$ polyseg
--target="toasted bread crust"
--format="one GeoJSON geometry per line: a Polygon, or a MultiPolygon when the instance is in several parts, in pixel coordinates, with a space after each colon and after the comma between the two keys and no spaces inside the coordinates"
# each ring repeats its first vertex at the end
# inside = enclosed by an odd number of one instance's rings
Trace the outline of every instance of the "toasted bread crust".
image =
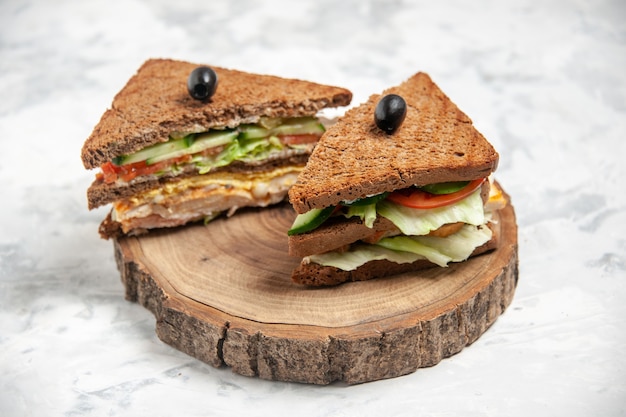
{"type": "Polygon", "coordinates": [[[393,93],[401,95],[408,104],[406,119],[394,135],[388,135],[376,127],[374,120],[374,109],[382,95],[372,95],[366,103],[350,110],[325,132],[297,182],[289,192],[289,199],[297,213],[303,213],[315,208],[323,208],[344,201],[418,185],[450,181],[471,180],[486,177],[497,168],[499,156],[493,147],[474,127],[471,120],[433,83],[429,76],[423,73],[418,73],[399,86],[386,90],[383,95],[393,93]]]}
{"type": "MultiPolygon", "coordinates": [[[[391,261],[383,260],[375,260],[367,263],[351,271],[345,271],[335,267],[327,266],[311,263],[302,263],[292,271],[292,281],[298,284],[313,286],[332,286],[347,282],[361,281],[389,276],[411,271],[417,271],[438,266],[426,260],[421,260],[411,263],[399,264],[391,261]]],[[[470,257],[481,255],[497,248],[499,244],[500,236],[500,224],[496,222],[488,224],[493,233],[492,238],[487,242],[474,250],[470,257]]]]}
{"type": "Polygon", "coordinates": [[[289,251],[290,256],[300,257],[332,251],[360,240],[365,239],[377,233],[390,231],[396,229],[395,225],[390,221],[381,217],[377,218],[372,228],[367,227],[360,219],[355,217],[346,219],[341,216],[335,220],[334,218],[311,232],[294,235],[288,237],[289,251]]]}
{"type": "Polygon", "coordinates": [[[121,224],[117,222],[115,222],[112,218],[111,212],[109,212],[105,218],[101,223],[98,230],[101,238],[107,240],[111,238],[118,238],[124,236],[121,224]]]}
{"type": "Polygon", "coordinates": [[[350,90],[306,81],[254,74],[212,66],[218,76],[217,91],[210,101],[199,101],[192,98],[187,91],[186,83],[190,72],[200,64],[164,59],[152,59],[145,62],[113,100],[112,107],[105,112],[82,148],[81,157],[85,168],[90,169],[98,167],[117,156],[131,153],[150,145],[168,140],[170,132],[186,132],[203,131],[216,126],[235,126],[239,124],[256,122],[261,116],[276,117],[292,117],[316,114],[320,110],[327,107],[343,106],[350,103],[352,96],[350,90]]]}

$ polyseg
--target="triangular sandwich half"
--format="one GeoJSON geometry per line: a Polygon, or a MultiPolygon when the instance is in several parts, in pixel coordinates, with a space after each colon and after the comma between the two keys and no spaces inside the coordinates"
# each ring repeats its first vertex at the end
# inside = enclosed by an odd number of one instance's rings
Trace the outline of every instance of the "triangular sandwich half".
{"type": "Polygon", "coordinates": [[[325,128],[317,117],[323,108],[349,105],[352,93],[346,89],[299,80],[212,67],[217,75],[217,89],[209,100],[195,100],[186,87],[190,72],[201,65],[166,59],[147,60],[115,97],[111,108],[105,112],[82,148],[82,160],[86,169],[100,169],[87,193],[89,209],[113,203],[112,211],[99,228],[103,238],[142,233],[155,228],[179,226],[193,221],[208,220],[223,212],[231,214],[238,208],[249,206],[266,206],[283,200],[325,128]]]}
{"type": "Polygon", "coordinates": [[[471,121],[433,82],[427,74],[417,73],[402,84],[370,97],[366,103],[350,110],[325,132],[297,181],[289,192],[289,199],[298,215],[289,233],[289,251],[292,256],[303,257],[300,266],[293,271],[292,278],[295,282],[310,285],[333,285],[348,281],[359,281],[434,266],[446,267],[450,262],[461,262],[472,256],[496,248],[498,232],[497,222],[491,222],[493,211],[503,207],[504,200],[489,175],[497,168],[499,156],[490,143],[476,130],[471,121]],[[381,98],[390,94],[400,95],[406,103],[406,117],[396,132],[390,135],[377,127],[374,116],[376,107],[381,98]]]}

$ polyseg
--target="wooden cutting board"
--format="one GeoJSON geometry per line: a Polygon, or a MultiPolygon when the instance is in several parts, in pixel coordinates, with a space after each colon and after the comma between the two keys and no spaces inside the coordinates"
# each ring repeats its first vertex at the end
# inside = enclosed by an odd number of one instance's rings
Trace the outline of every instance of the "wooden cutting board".
{"type": "Polygon", "coordinates": [[[114,241],[116,259],[126,291],[126,298],[140,303],[155,314],[156,332],[161,340],[186,353],[215,367],[228,366],[236,373],[272,380],[324,384],[338,381],[353,384],[400,376],[437,363],[478,339],[511,302],[518,279],[517,230],[514,208],[510,205],[500,212],[499,220],[502,236],[501,246],[495,251],[446,268],[435,268],[391,277],[324,288],[308,288],[290,282],[290,272],[300,261],[287,255],[287,231],[295,216],[290,206],[285,204],[271,208],[241,210],[230,219],[218,219],[208,224],[155,232],[139,237],[127,237],[114,241]]]}

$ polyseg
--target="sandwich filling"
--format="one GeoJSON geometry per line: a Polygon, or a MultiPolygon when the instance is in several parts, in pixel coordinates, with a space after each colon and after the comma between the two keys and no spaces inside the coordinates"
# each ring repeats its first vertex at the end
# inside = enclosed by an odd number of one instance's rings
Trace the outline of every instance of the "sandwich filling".
{"type": "Polygon", "coordinates": [[[229,216],[242,207],[264,207],[282,201],[297,178],[298,173],[302,170],[302,166],[287,166],[268,171],[249,173],[211,173],[182,179],[178,181],[164,184],[159,188],[145,191],[130,198],[123,199],[113,203],[112,220],[120,223],[124,233],[129,234],[135,230],[180,226],[189,222],[201,220],[209,221],[225,211],[229,216]]]}
{"type": "Polygon", "coordinates": [[[117,196],[113,204],[111,219],[120,224],[124,234],[136,234],[149,229],[180,226],[193,221],[203,220],[207,222],[224,212],[230,215],[242,207],[264,207],[284,200],[289,189],[295,182],[297,175],[303,168],[301,155],[309,155],[325,129],[324,125],[315,117],[308,116],[284,119],[261,117],[258,123],[212,129],[197,133],[171,133],[168,141],[147,147],[131,154],[119,156],[102,166],[97,178],[105,184],[124,189],[130,184],[155,183],[147,189],[139,186],[140,191],[117,196]],[[237,168],[229,168],[236,161],[237,168]]]}
{"type": "MultiPolygon", "coordinates": [[[[398,263],[411,263],[420,260],[427,260],[434,264],[444,267],[451,262],[460,262],[466,260],[474,250],[492,239],[492,232],[488,225],[491,220],[493,212],[507,204],[496,184],[483,184],[484,180],[477,180],[468,183],[431,185],[419,190],[404,191],[370,197],[357,202],[345,202],[344,208],[335,212],[348,218],[357,216],[367,227],[372,228],[372,232],[369,236],[354,243],[304,257],[303,262],[335,267],[347,271],[353,270],[366,263],[375,260],[386,260],[398,263]],[[375,222],[382,220],[390,226],[374,231],[375,222]],[[481,194],[485,186],[490,186],[486,201],[481,194]],[[441,194],[434,194],[426,189],[441,194]]],[[[298,225],[298,217],[294,225],[298,225]]]]}
{"type": "Polygon", "coordinates": [[[97,175],[97,179],[107,184],[125,185],[140,177],[150,177],[175,176],[181,173],[193,172],[203,175],[217,168],[228,166],[235,161],[241,161],[247,164],[255,165],[288,155],[309,153],[324,131],[324,126],[317,118],[308,116],[284,119],[261,117],[258,123],[241,125],[233,128],[221,127],[199,132],[172,132],[168,141],[149,146],[134,153],[117,157],[101,166],[101,171],[97,175]]]}

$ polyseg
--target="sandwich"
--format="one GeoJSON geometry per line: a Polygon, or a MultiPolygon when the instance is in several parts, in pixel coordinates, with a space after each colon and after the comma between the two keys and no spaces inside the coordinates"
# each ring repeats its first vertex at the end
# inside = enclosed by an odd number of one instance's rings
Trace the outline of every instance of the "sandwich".
{"type": "Polygon", "coordinates": [[[473,125],[471,119],[458,108],[425,73],[417,73],[401,84],[369,98],[367,102],[349,110],[323,134],[307,164],[288,193],[289,200],[297,215],[288,233],[289,255],[303,258],[292,274],[292,280],[297,283],[314,286],[332,285],[375,278],[433,267],[445,267],[497,248],[499,231],[496,213],[506,204],[506,197],[492,176],[498,165],[499,156],[493,147],[473,125]],[[380,109],[391,115],[392,123],[381,123],[380,109]]]}
{"type": "Polygon", "coordinates": [[[347,89],[300,80],[283,78],[166,59],[152,59],[145,62],[117,95],[83,145],[81,156],[85,169],[97,169],[96,177],[87,192],[88,206],[91,210],[111,203],[112,209],[99,228],[100,235],[105,239],[127,235],[137,235],[156,229],[181,226],[191,222],[208,221],[223,213],[231,215],[241,207],[264,207],[284,200],[288,189],[295,181],[325,128],[322,109],[349,105],[352,95],[347,89]]]}

